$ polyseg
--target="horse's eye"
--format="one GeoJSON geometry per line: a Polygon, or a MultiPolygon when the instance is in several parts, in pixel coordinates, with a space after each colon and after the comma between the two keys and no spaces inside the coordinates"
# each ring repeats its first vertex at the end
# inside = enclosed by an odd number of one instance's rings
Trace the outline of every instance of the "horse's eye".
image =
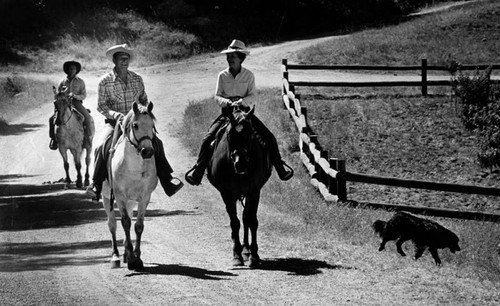
{"type": "Polygon", "coordinates": [[[135,130],[138,130],[139,128],[138,124],[137,123],[133,123],[132,125],[135,130]]]}

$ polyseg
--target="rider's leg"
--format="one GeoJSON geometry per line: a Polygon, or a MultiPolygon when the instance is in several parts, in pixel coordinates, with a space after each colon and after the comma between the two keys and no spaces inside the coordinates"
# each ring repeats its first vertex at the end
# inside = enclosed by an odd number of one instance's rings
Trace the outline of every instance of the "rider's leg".
{"type": "Polygon", "coordinates": [[[88,187],[86,191],[89,196],[93,199],[99,201],[100,195],[102,188],[102,184],[106,178],[107,172],[107,158],[109,154],[109,150],[111,145],[112,137],[114,131],[114,127],[110,124],[106,124],[103,129],[94,152],[94,162],[93,181],[88,187]]]}
{"type": "Polygon", "coordinates": [[[163,188],[165,192],[168,196],[172,196],[183,187],[183,183],[179,180],[175,178],[173,178],[172,174],[173,170],[166,157],[165,154],[162,141],[156,136],[153,139],[153,146],[155,154],[155,161],[156,165],[157,175],[163,188]]]}
{"type": "Polygon", "coordinates": [[[84,117],[84,125],[86,141],[90,141],[90,140],[93,135],[93,131],[95,130],[93,124],[93,120],[90,115],[87,109],[83,106],[82,101],[78,100],[73,100],[73,105],[84,117]]]}
{"type": "Polygon", "coordinates": [[[262,139],[266,147],[269,152],[270,159],[280,179],[285,181],[290,179],[293,175],[293,169],[284,162],[281,157],[276,139],[266,126],[254,115],[251,120],[254,128],[258,134],[262,139]]]}
{"type": "Polygon", "coordinates": [[[57,139],[56,141],[55,134],[55,119],[53,114],[49,119],[49,136],[51,140],[50,139],[49,148],[52,150],[57,150],[58,148],[57,139]]]}
{"type": "Polygon", "coordinates": [[[212,142],[215,138],[218,131],[227,119],[223,116],[219,116],[212,124],[204,138],[203,138],[197,162],[194,167],[187,172],[185,176],[186,181],[192,185],[199,185],[201,182],[206,168],[212,155],[212,142]]]}

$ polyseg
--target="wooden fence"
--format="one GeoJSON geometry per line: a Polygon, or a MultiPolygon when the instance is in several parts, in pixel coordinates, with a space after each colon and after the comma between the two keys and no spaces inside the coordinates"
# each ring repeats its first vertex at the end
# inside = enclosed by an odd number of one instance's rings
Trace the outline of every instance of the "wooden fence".
{"type": "MultiPolygon", "coordinates": [[[[427,59],[421,59],[421,66],[407,66],[359,65],[332,65],[328,66],[322,65],[310,65],[288,64],[287,59],[282,59],[283,77],[288,80],[288,72],[291,70],[328,70],[351,71],[412,71],[419,72],[421,76],[421,81],[388,81],[366,82],[333,82],[329,81],[319,82],[297,81],[288,81],[289,86],[313,86],[336,87],[421,87],[421,94],[426,97],[429,86],[452,86],[451,79],[450,68],[443,66],[427,65],[427,59]],[[434,71],[445,72],[443,77],[448,79],[434,80],[428,80],[428,71],[434,71]]],[[[460,70],[470,70],[485,69],[490,66],[494,69],[500,69],[500,64],[489,65],[483,64],[477,65],[460,65],[460,70]]],[[[500,79],[491,79],[492,83],[496,84],[500,84],[500,79]]]]}
{"type": "MultiPolygon", "coordinates": [[[[282,70],[283,74],[282,81],[282,96],[284,104],[299,131],[299,143],[301,160],[311,176],[311,182],[327,201],[340,201],[356,206],[360,204],[347,200],[347,193],[346,182],[357,182],[409,188],[426,189],[431,190],[483,195],[500,196],[500,189],[496,188],[434,182],[402,179],[347,172],[345,160],[328,157],[328,152],[322,149],[318,141],[317,135],[311,135],[307,120],[307,108],[301,105],[300,96],[295,94],[294,85],[300,82],[288,82],[288,67],[298,67],[298,65],[287,65],[287,61],[283,60],[282,70]]],[[[424,207],[369,203],[364,203],[360,205],[393,210],[404,210],[412,212],[448,217],[467,219],[476,219],[500,222],[500,215],[473,211],[462,211],[424,207]]],[[[320,66],[307,66],[311,68],[320,66]]]]}

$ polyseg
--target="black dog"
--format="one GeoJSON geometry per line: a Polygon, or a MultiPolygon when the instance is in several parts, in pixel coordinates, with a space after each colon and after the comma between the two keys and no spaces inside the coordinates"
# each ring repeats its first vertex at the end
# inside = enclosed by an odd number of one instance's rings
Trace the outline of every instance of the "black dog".
{"type": "Polygon", "coordinates": [[[459,239],[454,233],[435,222],[430,220],[420,218],[405,212],[398,212],[387,222],[379,220],[375,221],[372,226],[376,233],[378,233],[382,239],[379,249],[380,252],[385,249],[385,244],[389,241],[398,239],[396,243],[398,253],[405,257],[406,255],[400,246],[408,240],[412,240],[415,245],[415,252],[414,259],[416,260],[421,257],[427,247],[435,260],[436,265],[441,265],[441,261],[438,254],[438,249],[445,248],[449,248],[451,252],[460,251],[458,243],[459,239]]]}

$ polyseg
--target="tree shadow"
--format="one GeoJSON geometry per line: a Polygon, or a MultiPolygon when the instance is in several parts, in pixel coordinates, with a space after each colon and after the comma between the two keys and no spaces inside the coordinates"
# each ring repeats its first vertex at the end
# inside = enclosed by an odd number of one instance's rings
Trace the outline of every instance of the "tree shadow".
{"type": "Polygon", "coordinates": [[[36,130],[44,126],[45,125],[37,124],[27,124],[21,123],[23,124],[0,124],[0,134],[1,136],[14,135],[19,135],[36,130]]]}
{"type": "Polygon", "coordinates": [[[332,265],[326,262],[312,259],[290,258],[277,258],[273,259],[268,259],[262,260],[261,265],[258,269],[263,270],[276,271],[280,271],[289,272],[288,275],[307,276],[314,275],[322,273],[321,269],[354,269],[354,267],[339,265],[336,264],[332,265]]]}
{"type": "Polygon", "coordinates": [[[0,244],[0,272],[12,272],[33,271],[50,270],[54,268],[58,268],[64,266],[90,266],[107,259],[110,255],[90,256],[84,256],[76,254],[81,250],[98,249],[110,249],[110,241],[106,240],[97,241],[66,243],[6,243],[0,244]]]}
{"type": "MultiPolygon", "coordinates": [[[[100,202],[92,201],[88,197],[83,189],[65,189],[64,184],[44,184],[40,185],[18,184],[0,184],[0,230],[12,231],[68,227],[76,226],[84,224],[106,222],[107,218],[106,214],[100,202]]],[[[146,210],[146,219],[157,217],[166,217],[180,215],[193,215],[198,214],[194,211],[178,210],[172,211],[157,209],[157,210],[146,210]]],[[[120,219],[120,214],[116,211],[116,217],[120,219]]],[[[134,211],[134,218],[138,212],[134,211]]],[[[6,176],[0,178],[6,180],[6,176]]]]}
{"type": "Polygon", "coordinates": [[[126,275],[128,277],[134,276],[151,274],[156,275],[178,275],[185,276],[198,279],[211,280],[223,280],[228,279],[224,277],[237,276],[237,274],[221,271],[216,271],[193,267],[176,264],[167,265],[163,264],[152,263],[151,266],[145,266],[142,270],[126,275]]]}

